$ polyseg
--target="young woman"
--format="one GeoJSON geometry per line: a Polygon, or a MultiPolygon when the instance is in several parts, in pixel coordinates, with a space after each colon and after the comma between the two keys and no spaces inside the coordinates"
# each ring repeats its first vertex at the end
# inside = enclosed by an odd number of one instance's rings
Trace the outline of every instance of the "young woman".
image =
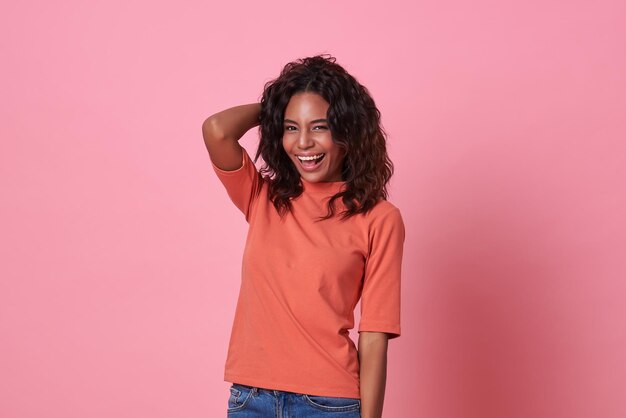
{"type": "Polygon", "coordinates": [[[380,124],[380,113],[366,88],[326,54],[287,63],[278,78],[265,84],[261,102],[233,107],[210,116],[203,124],[203,135],[213,168],[234,204],[244,215],[249,227],[243,258],[241,283],[225,368],[224,380],[232,383],[228,405],[228,417],[350,417],[379,418],[382,413],[385,387],[388,340],[400,336],[400,280],[405,227],[399,210],[387,200],[386,186],[393,172],[393,166],[386,153],[386,136],[380,124]],[[264,164],[258,171],[247,152],[237,141],[250,129],[259,125],[260,139],[254,162],[262,157],[264,164]],[[353,310],[360,299],[361,303],[358,350],[348,334],[354,326],[353,310]]]}

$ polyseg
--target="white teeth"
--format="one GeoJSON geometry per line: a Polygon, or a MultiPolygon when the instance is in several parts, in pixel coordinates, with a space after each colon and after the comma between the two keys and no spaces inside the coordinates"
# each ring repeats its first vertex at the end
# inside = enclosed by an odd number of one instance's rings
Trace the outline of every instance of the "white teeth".
{"type": "Polygon", "coordinates": [[[311,156],[297,156],[297,158],[303,161],[307,161],[314,160],[318,158],[319,158],[325,154],[322,153],[317,155],[311,156]]]}

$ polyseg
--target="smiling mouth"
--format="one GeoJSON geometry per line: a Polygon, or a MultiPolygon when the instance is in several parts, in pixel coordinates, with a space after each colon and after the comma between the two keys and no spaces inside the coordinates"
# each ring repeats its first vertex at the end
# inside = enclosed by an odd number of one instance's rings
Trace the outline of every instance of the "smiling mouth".
{"type": "Polygon", "coordinates": [[[325,156],[325,153],[321,153],[316,155],[310,156],[296,156],[300,162],[303,168],[312,169],[316,168],[321,162],[325,156]]]}

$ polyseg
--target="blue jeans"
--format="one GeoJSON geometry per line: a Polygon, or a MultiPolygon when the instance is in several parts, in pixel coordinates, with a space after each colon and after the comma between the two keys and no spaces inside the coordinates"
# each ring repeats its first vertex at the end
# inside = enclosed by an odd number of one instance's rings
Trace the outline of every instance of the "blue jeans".
{"type": "Polygon", "coordinates": [[[255,387],[234,383],[230,388],[230,396],[228,400],[227,418],[319,418],[324,417],[361,418],[361,403],[359,398],[349,398],[318,396],[255,387]]]}

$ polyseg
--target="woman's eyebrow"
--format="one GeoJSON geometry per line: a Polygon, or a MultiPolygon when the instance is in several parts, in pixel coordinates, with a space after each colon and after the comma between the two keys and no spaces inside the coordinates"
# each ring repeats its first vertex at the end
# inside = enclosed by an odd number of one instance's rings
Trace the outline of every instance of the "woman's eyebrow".
{"type": "MultiPolygon", "coordinates": [[[[310,122],[311,124],[316,123],[327,123],[327,119],[316,119],[310,122]]],[[[287,123],[292,123],[298,125],[298,123],[292,120],[288,119],[284,119],[284,122],[287,123]]]]}

